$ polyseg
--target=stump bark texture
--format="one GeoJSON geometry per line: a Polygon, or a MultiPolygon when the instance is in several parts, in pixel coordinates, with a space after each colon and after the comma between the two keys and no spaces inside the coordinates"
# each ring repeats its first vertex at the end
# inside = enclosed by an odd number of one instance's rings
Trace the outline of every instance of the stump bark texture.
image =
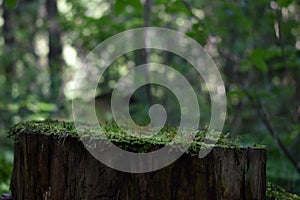
{"type": "Polygon", "coordinates": [[[16,140],[15,145],[14,166],[11,184],[11,188],[13,199],[18,200],[39,200],[43,199],[64,200],[86,200],[100,199],[107,200],[118,199],[143,200],[156,199],[161,200],[168,199],[172,200],[179,199],[187,200],[191,199],[200,200],[240,200],[265,199],[266,183],[266,150],[258,148],[236,148],[214,147],[210,153],[204,158],[200,159],[196,156],[185,154],[172,164],[160,170],[148,173],[136,174],[132,174],[118,171],[110,168],[98,161],[87,151],[82,143],[78,139],[71,137],[67,137],[61,140],[56,139],[53,135],[33,134],[21,134],[16,140]]]}

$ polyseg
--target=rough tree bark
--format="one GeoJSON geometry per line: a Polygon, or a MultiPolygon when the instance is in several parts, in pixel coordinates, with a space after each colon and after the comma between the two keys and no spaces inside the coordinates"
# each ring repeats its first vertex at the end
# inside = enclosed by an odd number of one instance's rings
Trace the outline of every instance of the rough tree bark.
{"type": "Polygon", "coordinates": [[[59,200],[66,199],[78,200],[87,199],[135,199],[140,200],[147,199],[199,199],[214,200],[218,199],[235,200],[265,199],[266,181],[266,150],[257,148],[233,148],[215,147],[205,158],[200,159],[196,156],[185,154],[174,163],[160,170],[153,172],[141,174],[133,174],[117,171],[106,166],[97,160],[87,151],[79,140],[69,136],[61,140],[54,137],[41,134],[20,134],[15,143],[15,158],[11,186],[12,195],[14,200],[25,199],[32,200],[39,199],[55,199],[59,200]]]}

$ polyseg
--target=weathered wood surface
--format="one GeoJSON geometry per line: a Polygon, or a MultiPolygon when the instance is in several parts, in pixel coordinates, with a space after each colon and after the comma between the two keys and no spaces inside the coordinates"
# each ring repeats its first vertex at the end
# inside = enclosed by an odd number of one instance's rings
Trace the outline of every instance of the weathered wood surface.
{"type": "Polygon", "coordinates": [[[160,170],[154,172],[141,174],[133,174],[117,171],[106,166],[95,159],[84,147],[81,142],[74,138],[69,137],[59,141],[52,136],[48,136],[40,134],[22,134],[17,139],[15,145],[15,159],[11,187],[13,199],[18,200],[24,199],[31,200],[51,199],[56,200],[68,199],[72,200],[115,199],[145,200],[152,199],[171,199],[169,200],[181,199],[185,200],[192,199],[200,199],[214,200],[218,199],[235,200],[265,199],[266,181],[266,150],[257,148],[227,148],[215,147],[205,158],[200,159],[196,156],[185,154],[174,163],[160,170]]]}

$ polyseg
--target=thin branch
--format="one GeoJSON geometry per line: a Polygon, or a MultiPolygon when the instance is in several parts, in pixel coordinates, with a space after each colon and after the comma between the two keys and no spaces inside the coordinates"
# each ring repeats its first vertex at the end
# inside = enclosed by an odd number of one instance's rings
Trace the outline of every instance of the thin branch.
{"type": "MultiPolygon", "coordinates": [[[[192,10],[193,7],[190,5],[190,3],[185,0],[182,0],[182,2],[188,11],[192,16],[193,18],[194,16],[195,20],[196,18],[199,23],[203,21],[203,20],[196,15],[192,10]]],[[[205,24],[201,23],[202,26],[205,26],[203,25],[205,24]]]]}
{"type": "Polygon", "coordinates": [[[244,101],[242,100],[238,103],[237,108],[237,110],[240,112],[236,112],[230,124],[230,132],[232,136],[235,135],[237,129],[241,121],[242,117],[242,113],[245,107],[244,101]]]}
{"type": "MultiPolygon", "coordinates": [[[[289,152],[288,150],[274,130],[272,125],[270,121],[268,120],[268,116],[264,109],[262,104],[257,104],[252,96],[244,89],[244,91],[250,101],[256,109],[257,112],[263,123],[267,129],[268,131],[275,140],[277,144],[282,151],[293,165],[297,171],[299,174],[300,172],[300,168],[297,163],[289,152]]],[[[285,60],[285,54],[283,42],[282,37],[282,27],[279,10],[278,8],[276,15],[278,24],[279,37],[278,37],[280,45],[282,57],[287,73],[287,74],[289,78],[289,73],[285,60]]],[[[194,14],[192,10],[192,6],[186,0],[182,0],[183,3],[191,15],[200,22],[202,21],[198,16],[194,14]]]]}
{"type": "MultiPolygon", "coordinates": [[[[145,0],[144,3],[144,27],[149,27],[150,25],[150,20],[151,8],[152,0],[145,0]]],[[[146,48],[144,50],[144,64],[148,64],[150,61],[150,49],[146,47],[150,46],[150,42],[149,37],[146,30],[145,35],[145,46],[146,48]]],[[[153,104],[151,88],[151,86],[152,85],[148,84],[144,87],[146,87],[146,93],[149,105],[149,107],[153,104]]],[[[147,81],[147,83],[150,83],[150,79],[149,70],[147,66],[145,73],[147,81]]]]}
{"type": "Polygon", "coordinates": [[[255,99],[253,98],[251,94],[248,93],[246,89],[243,90],[246,95],[255,108],[257,112],[263,123],[272,137],[274,138],[277,144],[282,151],[293,165],[299,174],[300,172],[300,168],[297,162],[292,156],[277,134],[274,129],[271,123],[268,118],[268,113],[267,115],[266,111],[261,103],[256,103],[255,99]]]}

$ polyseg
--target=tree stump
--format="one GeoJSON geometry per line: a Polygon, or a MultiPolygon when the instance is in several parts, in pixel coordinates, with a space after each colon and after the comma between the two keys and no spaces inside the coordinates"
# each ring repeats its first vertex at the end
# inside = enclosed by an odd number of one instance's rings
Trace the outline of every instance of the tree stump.
{"type": "Polygon", "coordinates": [[[27,131],[26,133],[19,134],[15,140],[14,165],[11,183],[12,196],[14,200],[19,200],[23,199],[32,200],[50,199],[57,200],[68,199],[73,200],[92,199],[104,199],[102,200],[115,199],[145,200],[152,199],[197,199],[214,200],[218,199],[235,200],[240,200],[265,199],[266,185],[266,150],[262,148],[252,148],[214,147],[210,153],[205,157],[200,159],[196,156],[192,156],[186,153],[181,156],[176,162],[162,169],[153,172],[137,174],[126,173],[115,170],[108,167],[97,160],[87,151],[82,143],[75,137],[68,136],[61,140],[53,135],[31,133],[27,131]]]}

